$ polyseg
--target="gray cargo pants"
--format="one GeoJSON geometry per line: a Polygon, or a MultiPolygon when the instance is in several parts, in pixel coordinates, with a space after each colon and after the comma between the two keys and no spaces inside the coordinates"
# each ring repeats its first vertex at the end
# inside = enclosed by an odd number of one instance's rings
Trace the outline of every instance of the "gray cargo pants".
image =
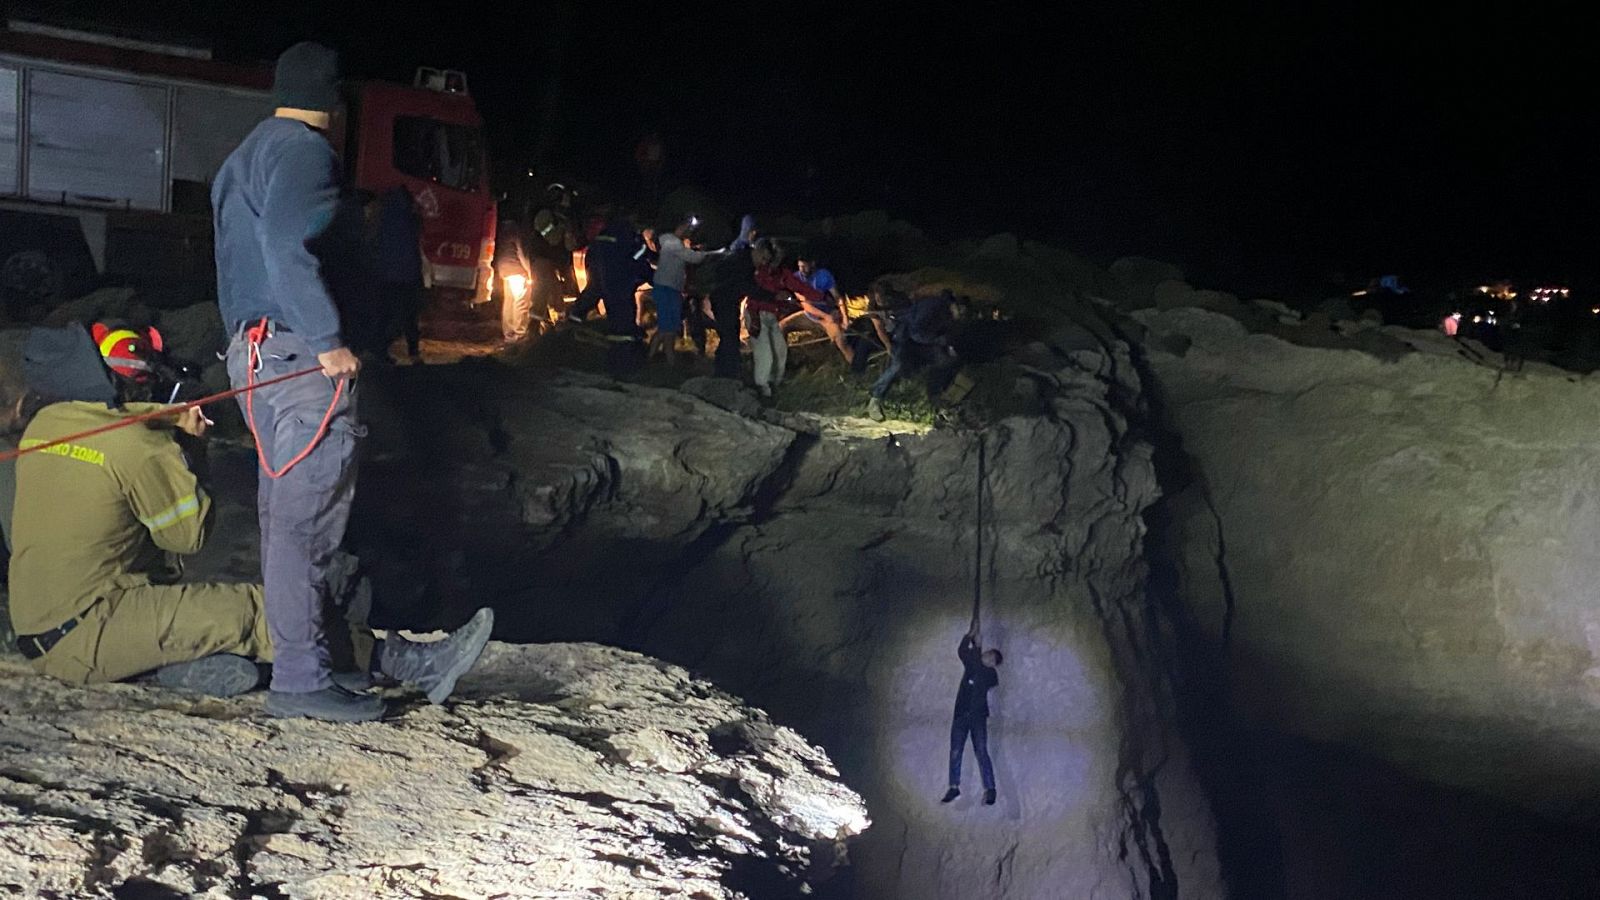
{"type": "MultiPolygon", "coordinates": [[[[272,690],[307,693],[330,686],[330,652],[322,620],[338,551],[347,526],[356,480],[356,445],[365,430],[357,423],[355,380],[347,381],[326,433],[306,458],[276,480],[259,471],[258,507],[266,616],[274,653],[272,690]]],[[[267,464],[276,471],[312,443],[334,395],[334,381],[314,373],[239,397],[242,411],[252,404],[254,425],[267,464]]],[[[280,331],[262,341],[257,383],[317,365],[316,354],[296,335],[280,331]]],[[[230,380],[235,388],[246,386],[250,365],[247,339],[236,334],[227,352],[230,380]]]]}

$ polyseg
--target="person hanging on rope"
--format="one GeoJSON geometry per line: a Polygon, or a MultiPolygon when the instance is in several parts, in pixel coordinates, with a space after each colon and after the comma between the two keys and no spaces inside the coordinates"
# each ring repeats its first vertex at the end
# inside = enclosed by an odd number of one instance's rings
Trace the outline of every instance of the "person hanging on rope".
{"type": "Polygon", "coordinates": [[[975,616],[971,627],[960,643],[957,654],[965,667],[956,700],[951,730],[949,769],[949,788],[940,802],[949,803],[960,795],[961,770],[965,748],[969,735],[978,761],[984,792],[984,805],[993,805],[996,801],[996,785],[993,766],[987,747],[988,691],[998,685],[997,668],[1003,663],[1003,654],[997,649],[980,650],[979,622],[975,616]]]}

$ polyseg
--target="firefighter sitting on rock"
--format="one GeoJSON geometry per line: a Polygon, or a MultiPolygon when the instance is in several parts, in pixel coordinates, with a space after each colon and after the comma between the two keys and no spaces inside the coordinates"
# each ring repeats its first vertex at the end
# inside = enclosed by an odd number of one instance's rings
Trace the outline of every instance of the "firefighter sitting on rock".
{"type": "MultiPolygon", "coordinates": [[[[162,685],[225,697],[250,690],[261,682],[257,663],[273,660],[260,583],[179,584],[181,555],[199,552],[206,538],[214,507],[191,467],[209,423],[197,409],[84,437],[84,433],[154,409],[174,391],[162,381],[153,332],[99,326],[33,330],[25,346],[24,361],[34,414],[20,444],[9,578],[11,614],[20,652],[42,673],[75,683],[118,681],[151,672],[162,685]]],[[[486,609],[444,641],[424,644],[395,637],[376,643],[356,640],[354,666],[337,680],[356,690],[370,685],[368,670],[415,684],[440,703],[480,655],[492,628],[492,612],[486,609]]]]}

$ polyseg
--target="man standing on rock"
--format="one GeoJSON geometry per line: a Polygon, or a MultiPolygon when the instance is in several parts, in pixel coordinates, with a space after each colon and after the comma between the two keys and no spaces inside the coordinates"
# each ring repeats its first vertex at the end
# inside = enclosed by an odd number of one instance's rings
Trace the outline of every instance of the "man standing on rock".
{"type": "Polygon", "coordinates": [[[969,735],[979,764],[984,793],[984,805],[993,805],[996,801],[996,785],[992,762],[987,749],[987,719],[989,714],[987,692],[998,685],[997,667],[1004,661],[998,649],[979,650],[980,644],[977,621],[963,638],[957,651],[964,667],[964,672],[956,700],[951,731],[949,771],[949,787],[941,802],[948,803],[960,796],[961,770],[966,743],[969,735]]]}
{"type": "Polygon", "coordinates": [[[384,706],[377,697],[349,691],[333,682],[322,616],[334,554],[343,539],[355,486],[355,443],[364,433],[356,418],[356,378],[361,363],[342,338],[339,314],[324,277],[322,255],[353,253],[357,248],[326,247],[340,192],[340,164],[328,135],[340,113],[339,60],[333,49],[305,42],[288,49],[277,61],[274,89],[278,109],[243,141],[221,167],[212,191],[219,301],[223,321],[233,335],[227,357],[231,383],[238,389],[302,370],[314,359],[323,371],[246,394],[240,401],[258,444],[261,467],[258,501],[266,616],[275,656],[268,713],[348,721],[380,718],[384,706]]]}

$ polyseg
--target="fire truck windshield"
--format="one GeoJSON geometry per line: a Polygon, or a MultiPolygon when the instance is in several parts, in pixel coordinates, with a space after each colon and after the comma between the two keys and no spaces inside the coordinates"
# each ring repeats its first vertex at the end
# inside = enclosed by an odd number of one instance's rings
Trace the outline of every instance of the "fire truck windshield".
{"type": "Polygon", "coordinates": [[[451,124],[424,117],[399,116],[395,120],[393,138],[394,168],[411,177],[425,179],[457,190],[472,191],[479,189],[483,154],[480,128],[471,126],[451,124]]]}

